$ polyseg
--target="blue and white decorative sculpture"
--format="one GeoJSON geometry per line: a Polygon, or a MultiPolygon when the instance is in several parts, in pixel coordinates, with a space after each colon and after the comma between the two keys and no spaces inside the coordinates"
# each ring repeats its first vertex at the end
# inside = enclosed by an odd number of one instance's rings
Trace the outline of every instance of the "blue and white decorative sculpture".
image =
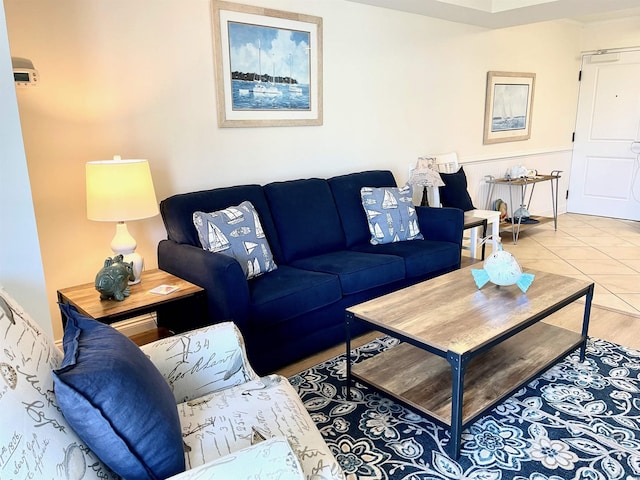
{"type": "MultiPolygon", "coordinates": [[[[484,262],[483,269],[473,269],[471,270],[475,283],[479,289],[483,287],[489,281],[499,286],[517,285],[525,293],[529,287],[533,282],[535,275],[523,272],[521,267],[513,255],[502,248],[502,243],[498,240],[498,250],[492,253],[484,262]]],[[[486,241],[492,237],[488,237],[482,240],[486,241]]]]}

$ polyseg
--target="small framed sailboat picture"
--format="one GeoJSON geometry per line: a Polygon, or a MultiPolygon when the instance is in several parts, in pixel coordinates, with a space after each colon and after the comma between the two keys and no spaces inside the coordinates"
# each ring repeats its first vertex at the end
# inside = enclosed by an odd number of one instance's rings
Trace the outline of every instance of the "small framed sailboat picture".
{"type": "Polygon", "coordinates": [[[322,108],[322,18],[313,16],[215,0],[212,2],[213,14],[215,76],[217,97],[218,123],[219,127],[245,127],[323,125],[322,108]]]}
{"type": "Polygon", "coordinates": [[[525,140],[529,139],[531,134],[531,125],[536,73],[524,73],[489,71],[487,75],[487,84],[483,144],[525,140]]]}

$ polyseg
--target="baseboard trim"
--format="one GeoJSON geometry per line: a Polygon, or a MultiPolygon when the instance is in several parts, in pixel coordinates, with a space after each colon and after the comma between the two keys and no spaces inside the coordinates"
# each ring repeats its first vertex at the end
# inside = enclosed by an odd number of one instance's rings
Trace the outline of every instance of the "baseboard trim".
{"type": "MultiPolygon", "coordinates": [[[[156,313],[150,313],[148,314],[117,322],[111,325],[117,330],[128,337],[157,328],[156,313]]],[[[62,338],[55,341],[56,346],[61,349],[63,344],[62,338]]]]}
{"type": "Polygon", "coordinates": [[[149,314],[115,323],[112,326],[125,335],[130,336],[157,328],[156,316],[153,312],[149,314]]]}

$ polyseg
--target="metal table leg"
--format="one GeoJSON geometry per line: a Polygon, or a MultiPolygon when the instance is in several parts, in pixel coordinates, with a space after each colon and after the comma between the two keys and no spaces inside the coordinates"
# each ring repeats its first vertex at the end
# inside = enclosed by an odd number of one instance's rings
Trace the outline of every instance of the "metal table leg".
{"type": "Polygon", "coordinates": [[[452,459],[456,459],[460,456],[462,425],[463,403],[464,377],[467,364],[469,360],[468,355],[462,355],[449,351],[447,355],[447,359],[451,365],[452,373],[452,404],[451,421],[449,454],[452,459]]]}
{"type": "Polygon", "coordinates": [[[346,398],[349,402],[351,399],[351,354],[351,335],[350,328],[351,324],[354,319],[354,315],[350,312],[346,312],[345,317],[346,339],[346,398]]]}
{"type": "MultiPolygon", "coordinates": [[[[517,240],[519,236],[520,224],[520,220],[518,220],[517,229],[516,233],[515,216],[515,212],[516,210],[513,203],[512,189],[512,185],[510,184],[508,185],[509,195],[509,205],[511,209],[511,217],[512,235],[513,245],[517,244],[517,240]]],[[[524,197],[524,193],[520,192],[523,199],[524,197]]]]}
{"type": "Polygon", "coordinates": [[[591,308],[594,290],[594,284],[591,284],[587,293],[585,300],[585,305],[583,319],[582,329],[581,334],[584,339],[583,343],[580,348],[579,358],[580,362],[584,362],[586,351],[586,347],[587,339],[591,308]]]}
{"type": "Polygon", "coordinates": [[[482,235],[482,245],[481,260],[485,260],[486,242],[486,238],[488,221],[485,217],[483,224],[482,235]]]}
{"type": "Polygon", "coordinates": [[[494,177],[490,175],[486,175],[488,176],[485,176],[485,182],[489,183],[489,186],[486,199],[485,205],[485,209],[488,210],[494,210],[494,208],[491,201],[495,184],[493,183],[494,179],[494,177]]]}
{"type": "Polygon", "coordinates": [[[554,230],[558,231],[557,230],[558,205],[558,190],[560,174],[562,171],[558,170],[554,170],[550,173],[554,178],[550,180],[551,186],[552,203],[554,222],[554,230]],[[554,180],[555,182],[555,195],[554,192],[554,180]]]}

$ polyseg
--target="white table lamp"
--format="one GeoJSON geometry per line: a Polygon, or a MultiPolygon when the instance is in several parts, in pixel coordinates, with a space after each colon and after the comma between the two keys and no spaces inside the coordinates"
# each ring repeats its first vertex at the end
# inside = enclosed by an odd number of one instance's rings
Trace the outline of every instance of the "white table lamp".
{"type": "Polygon", "coordinates": [[[114,160],[93,161],[86,163],[86,184],[87,216],[90,220],[101,221],[116,221],[116,233],[111,242],[111,248],[115,254],[123,254],[125,262],[133,262],[134,278],[131,284],[139,283],[144,264],[142,256],[134,251],[137,245],[135,240],[129,233],[125,222],[153,217],[159,213],[158,206],[149,166],[147,160],[137,159],[127,159],[123,160],[118,156],[114,156],[114,160]]]}

